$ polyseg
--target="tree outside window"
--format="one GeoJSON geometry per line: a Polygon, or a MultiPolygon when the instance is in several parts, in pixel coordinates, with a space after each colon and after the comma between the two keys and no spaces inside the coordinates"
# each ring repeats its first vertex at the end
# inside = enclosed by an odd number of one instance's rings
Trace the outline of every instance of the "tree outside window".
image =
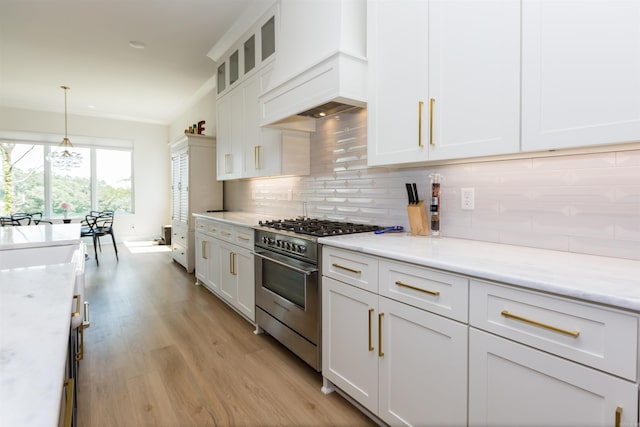
{"type": "Polygon", "coordinates": [[[46,162],[47,144],[0,142],[0,154],[2,158],[2,173],[0,177],[0,216],[6,216],[18,212],[42,212],[46,218],[82,217],[92,210],[112,210],[118,212],[132,212],[132,154],[131,150],[74,147],[74,151],[82,153],[83,161],[80,167],[69,170],[57,169],[46,162]],[[92,187],[96,193],[92,198],[92,187]]]}

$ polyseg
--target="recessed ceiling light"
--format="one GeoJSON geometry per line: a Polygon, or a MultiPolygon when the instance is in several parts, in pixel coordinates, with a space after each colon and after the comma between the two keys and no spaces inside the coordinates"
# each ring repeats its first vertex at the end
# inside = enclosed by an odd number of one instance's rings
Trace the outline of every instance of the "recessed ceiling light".
{"type": "Polygon", "coordinates": [[[143,42],[135,41],[130,41],[129,44],[129,46],[135,49],[143,49],[145,48],[145,44],[143,42]]]}

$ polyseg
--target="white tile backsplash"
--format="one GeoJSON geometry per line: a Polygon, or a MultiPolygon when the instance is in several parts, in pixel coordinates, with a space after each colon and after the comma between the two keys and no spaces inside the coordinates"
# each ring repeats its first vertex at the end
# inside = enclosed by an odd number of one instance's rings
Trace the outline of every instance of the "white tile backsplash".
{"type": "Polygon", "coordinates": [[[329,118],[318,121],[318,131],[311,136],[311,175],[302,177],[286,177],[229,181],[225,182],[225,209],[262,213],[266,216],[293,217],[303,215],[303,202],[307,203],[307,214],[313,217],[409,227],[406,210],[407,198],[404,183],[416,181],[421,199],[426,200],[430,193],[429,174],[436,172],[442,174],[442,207],[441,234],[445,236],[549,249],[640,260],[640,150],[566,155],[409,168],[366,167],[366,110],[341,115],[340,120],[329,118]],[[463,211],[460,206],[460,189],[464,187],[473,187],[475,191],[475,210],[463,211]],[[292,200],[287,199],[291,190],[292,200]]]}

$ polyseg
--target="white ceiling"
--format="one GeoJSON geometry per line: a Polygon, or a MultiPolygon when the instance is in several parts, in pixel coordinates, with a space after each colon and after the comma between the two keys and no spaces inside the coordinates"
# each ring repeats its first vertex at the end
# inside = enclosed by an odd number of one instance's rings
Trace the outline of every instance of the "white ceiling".
{"type": "Polygon", "coordinates": [[[216,64],[206,55],[220,38],[245,11],[264,5],[265,0],[0,0],[0,106],[59,112],[64,111],[64,93],[60,85],[71,87],[67,94],[69,114],[78,114],[163,124],[168,124],[182,110],[213,86],[216,64]],[[129,47],[129,41],[143,42],[146,46],[143,50],[129,47]]]}

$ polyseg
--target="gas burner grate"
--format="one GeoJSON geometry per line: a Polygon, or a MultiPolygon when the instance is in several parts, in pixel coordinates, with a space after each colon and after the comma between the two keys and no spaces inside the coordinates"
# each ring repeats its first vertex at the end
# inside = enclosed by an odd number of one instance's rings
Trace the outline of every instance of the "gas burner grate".
{"type": "Polygon", "coordinates": [[[318,219],[306,218],[298,218],[296,219],[290,219],[259,221],[259,225],[280,230],[319,237],[367,232],[378,230],[380,227],[374,225],[318,219]]]}

